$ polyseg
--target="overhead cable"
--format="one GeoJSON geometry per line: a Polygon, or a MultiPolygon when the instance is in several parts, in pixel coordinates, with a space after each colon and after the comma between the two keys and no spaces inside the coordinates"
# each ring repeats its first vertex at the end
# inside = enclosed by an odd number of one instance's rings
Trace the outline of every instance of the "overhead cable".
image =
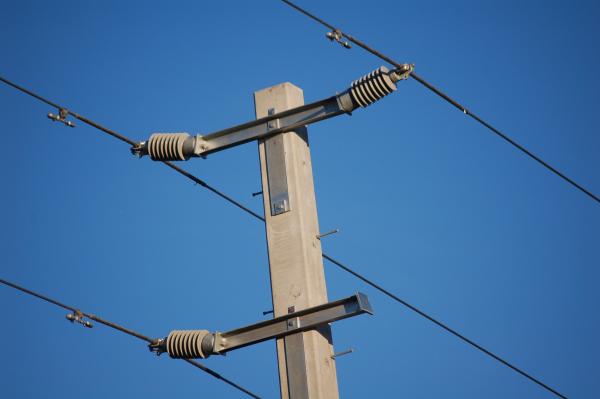
{"type": "Polygon", "coordinates": [[[497,355],[468,338],[420,309],[395,295],[378,284],[351,269],[345,265],[331,257],[323,253],[323,258],[329,261],[345,271],[369,285],[385,295],[435,324],[456,337],[515,371],[535,383],[561,398],[567,399],[565,396],[541,381],[497,355]]]}
{"type": "MultiPolygon", "coordinates": [[[[540,381],[486,349],[438,321],[423,311],[394,295],[377,284],[351,269],[345,265],[324,253],[322,253],[323,258],[345,271],[351,274],[394,300],[427,319],[486,354],[499,361],[515,371],[560,397],[566,399],[566,397],[547,385],[540,381]]],[[[199,178],[190,173],[165,160],[164,164],[196,183],[216,194],[220,197],[259,220],[265,222],[265,218],[240,203],[232,198],[211,186],[199,178]]],[[[28,94],[45,102],[49,103],[48,101],[28,90],[22,88],[14,84],[10,85],[28,94]]],[[[1,81],[7,81],[0,77],[1,81]]],[[[90,126],[96,127],[96,124],[90,126]]],[[[122,140],[128,142],[130,141],[122,140]]]]}
{"type": "Polygon", "coordinates": [[[195,183],[207,189],[237,207],[241,209],[247,213],[260,220],[265,221],[264,217],[253,211],[249,208],[243,205],[238,201],[225,194],[194,175],[188,172],[169,161],[161,161],[166,165],[177,172],[191,180],[195,183]]]}
{"type": "MultiPolygon", "coordinates": [[[[25,293],[43,300],[54,305],[73,312],[75,316],[69,315],[67,317],[70,321],[74,321],[74,317],[84,317],[97,322],[111,328],[150,343],[156,342],[156,340],[140,333],[92,314],[80,311],[79,309],[62,303],[56,300],[16,284],[0,278],[0,283],[25,293]]],[[[254,398],[260,399],[260,397],[236,383],[224,377],[218,373],[196,361],[190,360],[185,361],[216,378],[254,398]]],[[[79,318],[78,321],[90,328],[92,324],[87,324],[79,318]]]]}
{"type": "MultiPolygon", "coordinates": [[[[74,117],[81,121],[126,143],[132,146],[138,145],[139,143],[113,130],[107,128],[81,115],[67,109],[29,90],[1,76],[0,75],[0,80],[10,86],[51,106],[64,111],[63,114],[65,113],[74,117]]],[[[160,161],[165,165],[191,180],[195,183],[205,188],[239,208],[264,221],[264,218],[243,205],[237,201],[218,190],[199,178],[193,175],[181,168],[168,161],[160,161]]]]}
{"type": "Polygon", "coordinates": [[[19,85],[0,76],[0,80],[8,85],[41,101],[53,107],[58,109],[60,114],[70,115],[81,121],[106,133],[114,137],[131,145],[136,145],[136,142],[112,130],[100,125],[93,121],[88,119],[85,117],[67,109],[19,85]]]}
{"type": "MultiPolygon", "coordinates": [[[[600,204],[600,198],[584,187],[558,170],[507,135],[496,128],[475,114],[455,100],[425,80],[413,71],[408,75],[442,98],[453,106],[491,131],[558,176],[600,204]]],[[[281,0],[286,4],[308,17],[330,29],[337,36],[345,37],[345,38],[372,54],[398,68],[405,64],[396,62],[396,61],[371,47],[347,33],[342,31],[311,13],[305,10],[288,0],[281,0]]],[[[343,47],[349,48],[347,45],[343,47]]]]}

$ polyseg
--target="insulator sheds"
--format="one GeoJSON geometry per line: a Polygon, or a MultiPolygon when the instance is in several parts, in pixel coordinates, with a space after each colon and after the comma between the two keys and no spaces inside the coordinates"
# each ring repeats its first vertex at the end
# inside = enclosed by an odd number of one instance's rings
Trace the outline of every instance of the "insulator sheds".
{"type": "Polygon", "coordinates": [[[351,85],[350,92],[353,99],[360,107],[366,107],[370,105],[396,90],[396,85],[390,76],[390,72],[384,65],[376,70],[354,81],[351,85]]]}
{"type": "Polygon", "coordinates": [[[207,330],[175,330],[170,332],[170,333],[166,339],[166,349],[171,358],[191,359],[198,358],[206,358],[211,355],[210,348],[210,344],[212,336],[207,330]],[[203,347],[203,340],[208,337],[208,338],[203,347]]]}
{"type": "Polygon", "coordinates": [[[186,160],[190,157],[184,153],[184,144],[190,135],[186,133],[153,133],[147,143],[147,150],[152,160],[159,161],[179,161],[186,160]]]}

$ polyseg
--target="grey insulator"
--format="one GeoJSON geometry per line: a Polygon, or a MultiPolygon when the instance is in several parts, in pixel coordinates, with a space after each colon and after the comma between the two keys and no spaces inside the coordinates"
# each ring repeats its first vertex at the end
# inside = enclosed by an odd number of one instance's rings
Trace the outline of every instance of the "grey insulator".
{"type": "Polygon", "coordinates": [[[366,107],[377,101],[396,90],[396,85],[389,75],[389,71],[384,65],[376,70],[368,74],[353,82],[350,89],[350,92],[354,101],[361,107],[366,107]]]}
{"type": "Polygon", "coordinates": [[[184,144],[190,135],[186,133],[169,133],[165,134],[161,133],[156,133],[151,135],[150,139],[148,140],[147,147],[148,153],[153,160],[166,161],[173,161],[186,160],[190,157],[184,153],[184,144]]]}
{"type": "Polygon", "coordinates": [[[211,338],[213,336],[206,330],[175,330],[170,332],[170,333],[166,339],[166,348],[169,355],[173,358],[191,359],[198,358],[206,358],[211,355],[210,349],[206,347],[206,343],[203,349],[203,340],[207,337],[211,338]]]}

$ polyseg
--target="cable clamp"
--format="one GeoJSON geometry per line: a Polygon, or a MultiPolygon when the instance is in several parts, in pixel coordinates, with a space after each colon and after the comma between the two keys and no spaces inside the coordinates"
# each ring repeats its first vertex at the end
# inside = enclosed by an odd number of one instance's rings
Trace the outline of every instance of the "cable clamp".
{"type": "Polygon", "coordinates": [[[61,122],[67,126],[70,127],[75,127],[75,124],[71,121],[66,120],[69,114],[68,110],[64,108],[59,108],[58,111],[58,115],[56,115],[52,113],[47,113],[47,117],[53,121],[57,121],[61,122]]]}
{"type": "Polygon", "coordinates": [[[394,70],[390,72],[390,78],[395,82],[400,80],[404,80],[408,79],[408,78],[413,71],[415,66],[414,64],[402,64],[401,67],[394,70]]]}
{"type": "Polygon", "coordinates": [[[344,41],[343,38],[343,33],[338,29],[336,29],[326,33],[326,37],[331,41],[335,41],[345,48],[348,49],[352,48],[348,41],[344,41]]]}
{"type": "Polygon", "coordinates": [[[132,155],[133,155],[138,158],[142,158],[143,156],[147,154],[147,145],[146,141],[143,141],[131,147],[130,152],[131,150],[132,155]]]}
{"type": "Polygon", "coordinates": [[[66,315],[67,320],[68,320],[72,323],[76,322],[84,326],[84,327],[91,328],[93,327],[93,325],[90,321],[84,320],[84,315],[80,310],[76,310],[73,314],[70,313],[66,315]]]}
{"type": "Polygon", "coordinates": [[[166,352],[166,348],[165,339],[161,338],[157,339],[156,339],[148,345],[149,350],[159,356],[163,353],[166,352]]]}

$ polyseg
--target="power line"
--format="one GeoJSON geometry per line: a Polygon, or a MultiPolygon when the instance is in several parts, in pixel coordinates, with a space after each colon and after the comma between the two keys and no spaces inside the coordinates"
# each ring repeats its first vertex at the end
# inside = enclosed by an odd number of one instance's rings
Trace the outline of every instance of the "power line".
{"type": "MultiPolygon", "coordinates": [[[[600,204],[600,198],[587,189],[564,174],[511,138],[472,112],[455,100],[412,71],[409,76],[439,96],[466,115],[470,117],[537,162],[594,200],[600,204]]],[[[387,56],[347,33],[343,32],[332,25],[305,10],[288,0],[281,0],[285,3],[296,10],[344,37],[365,50],[379,58],[398,68],[402,68],[404,64],[399,63],[387,56]]]]}
{"type": "MultiPolygon", "coordinates": [[[[124,135],[103,126],[98,123],[70,110],[47,99],[1,76],[0,80],[10,86],[49,105],[58,109],[66,111],[66,113],[91,126],[110,135],[132,146],[136,146],[140,144],[124,135]]],[[[201,179],[193,175],[181,168],[168,161],[160,161],[165,165],[191,180],[195,183],[205,188],[234,205],[257,218],[264,221],[264,218],[227,195],[213,187],[201,179]]]]}
{"type": "Polygon", "coordinates": [[[28,289],[0,278],[0,283],[4,284],[27,294],[38,298],[62,308],[76,313],[79,312],[84,316],[90,319],[127,334],[150,343],[151,343],[155,340],[151,338],[119,325],[103,319],[95,315],[82,312],[77,308],[64,304],[53,299],[28,289]]]}
{"type": "Polygon", "coordinates": [[[112,130],[100,125],[93,121],[88,119],[85,117],[67,109],[15,83],[4,78],[0,75],[0,80],[8,85],[41,101],[57,109],[65,111],[65,113],[72,116],[81,121],[106,133],[112,136],[133,146],[137,144],[136,142],[112,130]]]}
{"type": "MultiPolygon", "coordinates": [[[[323,258],[371,286],[377,290],[437,325],[477,349],[510,368],[532,381],[558,396],[562,398],[567,398],[555,390],[524,371],[508,362],[499,356],[488,350],[451,328],[447,326],[413,305],[401,299],[384,288],[331,257],[324,253],[322,253],[323,258]]],[[[265,218],[258,214],[222,192],[211,186],[201,179],[173,164],[167,161],[161,161],[167,166],[196,183],[216,194],[220,197],[257,219],[265,222],[265,218]]],[[[9,84],[25,93],[50,104],[52,103],[38,95],[11,82],[9,84]]],[[[131,140],[119,134],[127,143],[131,140]]],[[[101,126],[94,122],[91,126],[95,127],[101,126]]],[[[2,81],[9,82],[5,79],[0,77],[2,81]]]]}
{"type": "Polygon", "coordinates": [[[554,394],[562,398],[567,399],[565,396],[541,381],[532,376],[523,370],[515,366],[499,356],[490,351],[438,320],[387,290],[382,287],[371,280],[356,272],[340,262],[323,253],[323,257],[329,261],[377,290],[421,316],[432,322],[458,338],[496,360],[549,391],[554,394]]]}
{"type": "Polygon", "coordinates": [[[194,175],[188,172],[177,166],[171,162],[167,161],[160,161],[172,169],[205,188],[237,207],[256,218],[264,222],[265,221],[264,217],[258,214],[234,199],[213,187],[208,184],[194,175]]]}
{"type": "MultiPolygon", "coordinates": [[[[0,81],[40,101],[60,110],[64,110],[70,115],[85,123],[110,135],[132,146],[137,146],[139,143],[122,134],[103,126],[98,123],[87,118],[45,98],[40,95],[1,76],[0,81]]],[[[212,192],[218,196],[260,220],[264,222],[264,217],[217,189],[213,187],[203,180],[168,161],[159,161],[173,170],[212,192]]]]}
{"type": "Polygon", "coordinates": [[[186,362],[203,371],[222,381],[235,388],[256,399],[261,399],[261,397],[257,395],[236,383],[224,377],[218,373],[211,369],[196,361],[188,359],[181,359],[186,362]]]}
{"type": "MultiPolygon", "coordinates": [[[[54,305],[73,312],[76,314],[84,316],[89,319],[97,322],[111,328],[150,343],[156,342],[156,340],[135,331],[112,322],[90,313],[83,312],[76,308],[62,303],[56,300],[16,284],[0,278],[0,283],[45,301],[54,305]]],[[[256,399],[260,399],[260,397],[236,383],[224,377],[218,373],[196,361],[186,359],[185,361],[216,378],[256,399]]]]}

